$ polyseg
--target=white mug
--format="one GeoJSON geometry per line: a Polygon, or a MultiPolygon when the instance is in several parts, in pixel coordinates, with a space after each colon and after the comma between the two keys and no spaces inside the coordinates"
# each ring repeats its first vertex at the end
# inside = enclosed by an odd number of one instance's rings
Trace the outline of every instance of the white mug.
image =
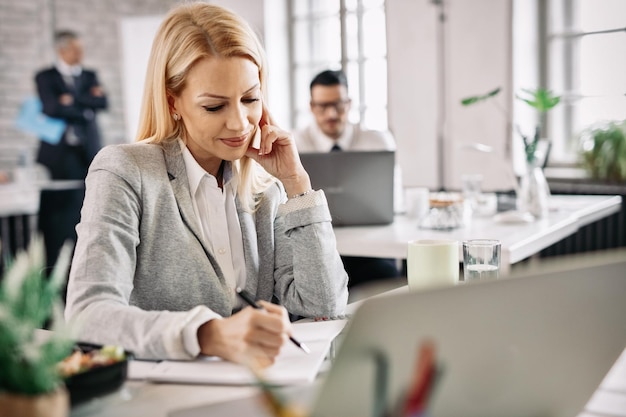
{"type": "Polygon", "coordinates": [[[408,286],[411,291],[432,287],[458,284],[459,279],[459,271],[460,267],[459,258],[459,246],[458,241],[452,240],[416,240],[408,242],[407,267],[408,286]]]}

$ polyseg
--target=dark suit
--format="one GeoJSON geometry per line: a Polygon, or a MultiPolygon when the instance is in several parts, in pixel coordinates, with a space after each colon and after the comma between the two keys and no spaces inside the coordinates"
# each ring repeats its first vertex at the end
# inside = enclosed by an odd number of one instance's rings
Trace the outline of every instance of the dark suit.
{"type": "MultiPolygon", "coordinates": [[[[95,72],[84,69],[79,76],[73,78],[73,83],[67,83],[57,68],[53,67],[39,72],[35,78],[39,96],[42,102],[43,112],[48,116],[65,120],[68,126],[60,142],[56,146],[41,140],[36,160],[48,169],[53,180],[81,180],[85,178],[89,164],[101,147],[100,135],[96,120],[96,111],[108,107],[106,96],[98,97],[91,94],[91,89],[99,84],[95,72]],[[59,100],[62,94],[71,94],[74,102],[70,105],[62,105],[59,100]],[[77,138],[77,143],[71,143],[70,138],[77,138]]],[[[75,225],[80,221],[80,211],[84,195],[84,189],[58,191],[42,191],[39,220],[39,228],[44,237],[48,267],[55,262],[62,244],[69,239],[76,241],[75,225]]]]}

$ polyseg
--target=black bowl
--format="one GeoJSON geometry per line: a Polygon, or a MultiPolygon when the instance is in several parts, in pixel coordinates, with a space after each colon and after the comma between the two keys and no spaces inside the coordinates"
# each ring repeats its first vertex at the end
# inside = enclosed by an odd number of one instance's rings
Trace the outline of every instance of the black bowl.
{"type": "MultiPolygon", "coordinates": [[[[65,384],[70,396],[70,402],[72,406],[79,404],[95,397],[104,395],[113,392],[121,387],[124,383],[126,379],[128,370],[128,361],[132,358],[133,354],[125,350],[125,359],[110,365],[95,367],[86,371],[73,375],[65,379],[65,384]]],[[[100,349],[103,346],[92,344],[79,342],[76,346],[83,352],[87,352],[100,349]]]]}

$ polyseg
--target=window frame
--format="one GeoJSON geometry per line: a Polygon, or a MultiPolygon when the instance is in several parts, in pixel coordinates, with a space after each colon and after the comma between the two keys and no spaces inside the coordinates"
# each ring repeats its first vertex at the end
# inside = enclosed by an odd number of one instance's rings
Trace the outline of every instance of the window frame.
{"type": "MultiPolygon", "coordinates": [[[[310,74],[309,81],[320,71],[327,68],[343,70],[348,77],[349,90],[353,105],[349,117],[352,122],[359,124],[364,124],[365,116],[371,106],[367,102],[367,88],[365,78],[366,61],[372,57],[365,57],[364,38],[364,26],[363,17],[368,11],[379,8],[385,13],[385,1],[381,0],[381,4],[370,8],[364,7],[364,0],[350,0],[357,5],[354,10],[349,10],[347,6],[347,0],[339,0],[339,8],[337,16],[340,28],[340,60],[329,66],[326,61],[296,61],[295,54],[295,24],[303,20],[311,22],[321,18],[327,18],[328,15],[316,13],[314,9],[315,0],[307,0],[307,13],[295,15],[294,2],[299,2],[301,9],[303,0],[289,0],[287,4],[288,12],[289,54],[290,80],[289,78],[291,113],[290,118],[291,125],[295,128],[304,128],[299,121],[303,115],[308,117],[310,111],[308,106],[310,95],[306,97],[307,106],[303,108],[304,98],[298,96],[297,74],[302,68],[307,69],[310,74]],[[356,14],[357,30],[357,49],[355,58],[350,58],[350,54],[348,42],[347,17],[352,14],[356,14]],[[357,82],[350,78],[349,66],[357,65],[358,78],[357,82]]],[[[388,129],[388,90],[385,88],[384,105],[375,106],[376,109],[382,108],[385,112],[384,125],[375,128],[388,129]]],[[[311,51],[315,40],[315,34],[312,29],[313,25],[309,24],[308,40],[311,51]]],[[[387,69],[387,50],[385,45],[384,55],[374,57],[383,60],[387,69]]],[[[386,41],[386,21],[382,31],[386,41]]],[[[387,82],[385,73],[385,86],[387,82]]]]}
{"type": "Polygon", "coordinates": [[[581,100],[585,99],[587,92],[579,85],[582,81],[582,57],[583,52],[582,41],[585,37],[621,31],[626,32],[626,28],[616,28],[608,27],[603,30],[583,30],[581,19],[581,3],[577,0],[538,0],[539,32],[539,85],[550,89],[563,96],[558,107],[547,113],[544,122],[546,136],[553,139],[553,150],[548,163],[552,166],[577,166],[579,162],[577,137],[586,126],[577,126],[576,120],[581,117],[577,114],[581,100]],[[558,51],[552,45],[560,41],[562,45],[558,51]],[[558,83],[559,89],[554,88],[558,83]]]}

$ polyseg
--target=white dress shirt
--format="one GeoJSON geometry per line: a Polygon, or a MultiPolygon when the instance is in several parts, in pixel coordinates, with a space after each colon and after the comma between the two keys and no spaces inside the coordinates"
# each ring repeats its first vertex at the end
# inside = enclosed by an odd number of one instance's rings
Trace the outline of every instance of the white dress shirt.
{"type": "MultiPolygon", "coordinates": [[[[74,91],[75,87],[75,81],[74,77],[79,77],[82,73],[82,66],[78,65],[69,65],[61,59],[57,59],[55,66],[61,75],[64,81],[69,88],[74,91]]],[[[71,125],[68,124],[66,128],[66,143],[73,146],[79,145],[81,141],[76,135],[71,125]]]]}
{"type": "Polygon", "coordinates": [[[396,150],[395,142],[390,132],[386,131],[369,130],[363,129],[358,125],[347,123],[344,132],[336,141],[324,134],[316,123],[313,123],[295,134],[296,145],[299,152],[329,152],[336,143],[343,151],[369,151],[396,150]]]}
{"type": "Polygon", "coordinates": [[[194,211],[201,227],[204,239],[218,263],[232,292],[235,305],[240,301],[235,296],[235,287],[244,287],[246,282],[243,240],[235,200],[237,183],[232,174],[232,168],[230,162],[224,162],[223,183],[223,189],[219,188],[216,178],[208,173],[200,166],[186,146],[180,141],[188,177],[194,211]]]}
{"type": "MultiPolygon", "coordinates": [[[[236,296],[235,288],[238,286],[244,288],[246,280],[243,241],[240,225],[235,202],[237,183],[232,174],[231,164],[224,161],[223,184],[223,190],[218,187],[217,179],[208,173],[200,166],[184,143],[179,141],[188,178],[191,194],[193,208],[201,228],[204,240],[210,249],[224,275],[229,286],[232,290],[233,306],[242,307],[242,303],[236,296]]],[[[183,330],[183,336],[185,348],[192,356],[197,356],[200,352],[200,348],[197,338],[197,329],[207,321],[222,317],[205,306],[197,306],[183,330]]]]}

